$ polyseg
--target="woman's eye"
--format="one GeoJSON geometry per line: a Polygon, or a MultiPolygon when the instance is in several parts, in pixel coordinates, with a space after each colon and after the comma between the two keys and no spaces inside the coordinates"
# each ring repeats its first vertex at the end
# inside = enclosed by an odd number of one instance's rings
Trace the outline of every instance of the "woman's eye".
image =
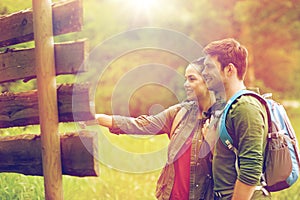
{"type": "Polygon", "coordinates": [[[186,79],[186,81],[192,82],[193,81],[197,80],[197,78],[193,76],[188,76],[186,79]]]}

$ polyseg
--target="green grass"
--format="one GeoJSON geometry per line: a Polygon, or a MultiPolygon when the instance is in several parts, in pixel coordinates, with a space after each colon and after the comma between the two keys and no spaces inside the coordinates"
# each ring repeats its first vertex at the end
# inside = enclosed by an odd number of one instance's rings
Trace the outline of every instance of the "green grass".
{"type": "MultiPolygon", "coordinates": [[[[106,128],[101,128],[97,127],[87,127],[94,131],[98,131],[100,159],[100,173],[99,177],[84,177],[84,178],[68,176],[63,176],[63,185],[64,199],[77,200],[103,200],[115,200],[119,199],[126,200],[142,199],[149,200],[155,199],[155,188],[157,179],[159,175],[160,171],[151,156],[143,160],[139,155],[151,154],[167,147],[168,140],[166,135],[157,136],[141,137],[122,135],[121,136],[110,134],[106,128]],[[116,155],[115,149],[119,150],[116,155]]],[[[0,200],[35,200],[44,199],[44,187],[43,177],[33,176],[26,176],[21,174],[11,173],[0,173],[0,200]]],[[[15,128],[5,129],[0,132],[0,135],[14,135],[26,133],[39,133],[38,126],[33,126],[26,129],[19,129],[15,128]]],[[[60,126],[60,132],[64,133],[74,131],[74,124],[60,126]]]]}
{"type": "MultiPolygon", "coordinates": [[[[101,129],[102,133],[99,133],[99,152],[104,151],[108,156],[100,162],[100,173],[99,177],[87,177],[83,178],[67,176],[63,176],[63,185],[64,199],[69,200],[116,200],[120,199],[125,200],[151,200],[155,199],[155,185],[161,169],[159,169],[143,173],[134,173],[134,170],[142,171],[144,166],[151,166],[155,161],[149,158],[144,160],[135,158],[138,153],[149,153],[156,152],[166,147],[168,141],[166,137],[160,136],[141,138],[130,136],[117,136],[108,133],[107,129],[101,129]],[[115,155],[114,150],[116,148],[129,154],[128,158],[120,154],[115,155]],[[118,168],[124,169],[131,172],[126,172],[115,169],[118,168]],[[103,141],[107,141],[112,146],[108,146],[103,141]],[[120,161],[127,161],[122,163],[114,162],[115,160],[120,161]],[[110,149],[105,152],[104,149],[110,149]]],[[[43,178],[12,173],[0,173],[0,200],[35,200],[44,199],[44,193],[43,178]]],[[[272,194],[274,200],[285,200],[300,199],[300,181],[290,188],[283,191],[272,194]]],[[[296,125],[300,124],[300,110],[287,110],[290,117],[298,138],[300,142],[300,127],[296,125]]],[[[60,128],[60,132],[68,132],[73,130],[73,126],[60,128]]],[[[12,131],[16,134],[19,134],[16,128],[0,132],[4,135],[12,131]]],[[[20,132],[39,131],[35,126],[30,129],[22,130],[20,132]]]]}
{"type": "MultiPolygon", "coordinates": [[[[115,200],[120,199],[124,200],[143,199],[155,199],[154,194],[155,184],[158,172],[142,174],[133,174],[121,172],[111,169],[102,165],[101,168],[101,175],[98,177],[90,177],[82,178],[67,176],[63,176],[63,183],[64,199],[69,200],[96,200],[100,199],[115,200]]],[[[43,178],[41,177],[25,176],[20,174],[10,173],[12,174],[5,173],[0,175],[0,200],[35,200],[44,199],[44,195],[43,178]]]]}

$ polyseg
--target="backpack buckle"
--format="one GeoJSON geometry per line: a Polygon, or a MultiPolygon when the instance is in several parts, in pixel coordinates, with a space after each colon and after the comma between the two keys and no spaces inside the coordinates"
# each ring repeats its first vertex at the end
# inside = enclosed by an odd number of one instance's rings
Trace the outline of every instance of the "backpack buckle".
{"type": "Polygon", "coordinates": [[[227,146],[230,150],[234,147],[233,146],[229,140],[226,140],[225,142],[227,146]]]}

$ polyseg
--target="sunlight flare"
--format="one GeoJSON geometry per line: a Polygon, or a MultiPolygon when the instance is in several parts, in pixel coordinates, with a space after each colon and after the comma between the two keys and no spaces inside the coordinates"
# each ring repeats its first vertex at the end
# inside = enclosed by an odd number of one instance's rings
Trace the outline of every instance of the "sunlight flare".
{"type": "Polygon", "coordinates": [[[149,10],[155,6],[157,2],[157,0],[130,0],[132,1],[132,5],[137,9],[141,11],[149,10]]]}

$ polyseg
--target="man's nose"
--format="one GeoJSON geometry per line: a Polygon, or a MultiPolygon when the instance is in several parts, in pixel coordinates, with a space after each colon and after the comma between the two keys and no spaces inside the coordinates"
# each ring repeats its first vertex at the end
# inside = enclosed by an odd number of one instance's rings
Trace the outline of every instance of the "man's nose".
{"type": "Polygon", "coordinates": [[[185,80],[184,85],[185,88],[189,87],[189,85],[188,81],[186,81],[185,80]]]}
{"type": "Polygon", "coordinates": [[[207,74],[206,71],[206,67],[204,67],[204,69],[203,69],[201,74],[203,75],[201,76],[205,76],[207,74]]]}

